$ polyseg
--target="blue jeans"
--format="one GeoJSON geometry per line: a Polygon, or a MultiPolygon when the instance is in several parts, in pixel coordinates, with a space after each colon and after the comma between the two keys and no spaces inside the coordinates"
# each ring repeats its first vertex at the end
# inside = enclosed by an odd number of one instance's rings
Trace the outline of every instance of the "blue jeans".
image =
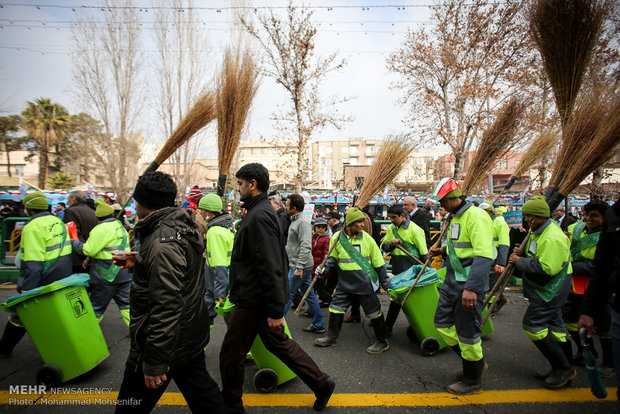
{"type": "MultiPolygon", "coordinates": [[[[617,374],[620,373],[620,313],[618,312],[610,306],[611,322],[611,327],[612,347],[614,360],[614,364],[616,369],[616,376],[617,390],[616,394],[620,405],[620,376],[617,374]]],[[[620,406],[619,411],[620,413],[620,406]]]]}
{"type": "MultiPolygon", "coordinates": [[[[295,278],[294,273],[296,268],[290,268],[288,275],[290,291],[290,296],[284,310],[284,316],[286,316],[297,291],[300,290],[303,296],[310,285],[312,277],[311,273],[313,267],[310,267],[303,270],[302,278],[295,278]]],[[[324,328],[324,323],[320,307],[316,296],[313,289],[311,290],[306,300],[312,319],[312,324],[317,328],[324,328]]]]}

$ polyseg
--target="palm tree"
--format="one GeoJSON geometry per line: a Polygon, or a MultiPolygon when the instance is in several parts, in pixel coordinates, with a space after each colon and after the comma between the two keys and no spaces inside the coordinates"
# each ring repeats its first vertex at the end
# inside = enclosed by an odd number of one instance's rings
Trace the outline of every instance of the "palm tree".
{"type": "Polygon", "coordinates": [[[40,98],[33,102],[27,102],[27,107],[22,113],[23,121],[23,128],[28,132],[29,136],[37,142],[39,153],[39,174],[38,183],[40,188],[45,188],[49,163],[49,149],[54,147],[65,135],[69,120],[69,113],[61,104],[52,103],[48,98],[40,98]]]}

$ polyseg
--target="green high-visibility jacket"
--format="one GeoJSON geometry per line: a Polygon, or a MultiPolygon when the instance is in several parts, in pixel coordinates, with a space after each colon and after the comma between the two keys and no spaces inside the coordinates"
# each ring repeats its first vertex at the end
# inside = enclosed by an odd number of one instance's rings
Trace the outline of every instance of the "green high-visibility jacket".
{"type": "MultiPolygon", "coordinates": [[[[325,268],[328,270],[336,266],[339,268],[337,289],[349,293],[365,295],[374,293],[374,289],[370,278],[346,251],[338,240],[340,236],[341,231],[334,234],[330,240],[330,250],[334,243],[338,243],[333,250],[325,264],[325,268]]],[[[386,290],[392,287],[388,277],[384,260],[380,250],[373,238],[367,232],[363,231],[352,237],[345,235],[349,241],[373,267],[378,277],[378,283],[386,290]]]]}
{"type": "Polygon", "coordinates": [[[497,215],[492,216],[493,226],[493,241],[495,246],[497,250],[497,256],[494,263],[502,266],[506,266],[507,262],[510,243],[509,232],[510,230],[503,216],[497,215]]]}
{"type": "Polygon", "coordinates": [[[524,296],[528,290],[533,290],[546,302],[551,301],[561,289],[567,276],[572,275],[572,267],[570,263],[570,241],[562,231],[558,224],[549,218],[546,223],[531,233],[530,238],[524,249],[526,256],[518,260],[516,267],[524,273],[524,296]]]}
{"type": "Polygon", "coordinates": [[[587,228],[581,220],[571,225],[567,229],[570,234],[571,248],[571,258],[573,270],[573,274],[577,275],[590,277],[593,275],[594,259],[596,248],[600,235],[600,230],[595,232],[588,232],[587,228]],[[583,229],[580,234],[576,234],[575,231],[578,227],[583,229]],[[579,250],[577,254],[573,254],[575,250],[579,250]]]}
{"type": "Polygon", "coordinates": [[[71,275],[72,271],[71,255],[72,251],[70,238],[65,224],[58,218],[47,212],[42,212],[33,216],[22,229],[20,247],[21,273],[17,285],[18,290],[30,290],[37,287],[46,285],[55,281],[71,275]]]}
{"type": "Polygon", "coordinates": [[[92,259],[89,274],[94,277],[99,277],[115,283],[123,283],[131,280],[131,275],[126,269],[112,268],[114,274],[110,274],[110,277],[105,277],[103,273],[110,273],[110,269],[113,264],[112,253],[116,251],[123,251],[127,252],[131,251],[128,234],[121,222],[113,218],[109,218],[102,221],[92,229],[86,242],[83,243],[77,240],[73,240],[72,244],[75,251],[92,259]],[[125,239],[125,246],[122,248],[123,239],[125,239]]]}
{"type": "MultiPolygon", "coordinates": [[[[410,253],[417,257],[423,257],[427,255],[428,251],[425,234],[423,229],[413,222],[407,217],[405,222],[401,226],[396,229],[401,239],[411,245],[410,253]]],[[[392,273],[396,275],[408,269],[412,266],[418,264],[401,250],[391,245],[391,241],[397,238],[394,231],[394,226],[392,223],[388,228],[386,233],[381,242],[382,249],[386,252],[391,252],[391,257],[392,273]]],[[[406,248],[402,242],[401,247],[406,248]]]]}
{"type": "Polygon", "coordinates": [[[445,283],[449,286],[456,289],[467,289],[478,293],[482,293],[487,290],[488,282],[488,276],[494,256],[492,221],[487,212],[468,202],[458,208],[453,217],[447,232],[448,245],[445,250],[448,256],[445,283]],[[459,282],[465,282],[463,286],[459,282]]]}
{"type": "Polygon", "coordinates": [[[206,273],[207,289],[213,289],[214,298],[225,298],[228,293],[229,282],[228,277],[228,271],[231,261],[232,250],[234,242],[234,234],[232,225],[232,221],[229,215],[225,214],[217,217],[210,221],[206,236],[206,260],[207,264],[206,273]]]}

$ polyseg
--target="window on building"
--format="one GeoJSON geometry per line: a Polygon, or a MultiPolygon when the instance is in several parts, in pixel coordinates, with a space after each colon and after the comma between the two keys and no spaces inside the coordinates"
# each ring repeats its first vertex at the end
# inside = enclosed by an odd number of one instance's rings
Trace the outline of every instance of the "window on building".
{"type": "Polygon", "coordinates": [[[251,148],[250,151],[250,152],[253,156],[256,152],[256,148],[251,148]]]}
{"type": "Polygon", "coordinates": [[[358,147],[356,146],[351,146],[350,149],[350,154],[358,154],[358,147]]]}
{"type": "Polygon", "coordinates": [[[375,153],[374,152],[375,147],[373,145],[369,145],[365,148],[367,148],[367,152],[373,154],[371,153],[375,153]]]}
{"type": "Polygon", "coordinates": [[[326,158],[325,161],[325,165],[330,166],[334,165],[333,164],[333,160],[330,158],[326,158]]]}
{"type": "Polygon", "coordinates": [[[267,154],[267,148],[261,148],[261,154],[267,154]]]}
{"type": "Polygon", "coordinates": [[[374,157],[367,157],[367,163],[370,164],[374,163],[375,159],[374,157]]]}
{"type": "Polygon", "coordinates": [[[326,147],[326,152],[327,154],[331,154],[333,150],[332,146],[330,145],[326,147]]]}
{"type": "Polygon", "coordinates": [[[349,163],[349,159],[347,158],[343,158],[342,161],[342,163],[349,163]]]}
{"type": "Polygon", "coordinates": [[[514,168],[516,169],[519,163],[519,161],[514,161],[514,168]]]}
{"type": "Polygon", "coordinates": [[[357,157],[353,157],[351,158],[350,159],[350,164],[353,165],[357,165],[359,160],[357,157]]]}
{"type": "Polygon", "coordinates": [[[15,165],[15,175],[19,176],[23,176],[24,174],[24,166],[22,165],[15,165]]]}
{"type": "Polygon", "coordinates": [[[275,147],[272,149],[272,153],[274,154],[278,154],[278,149],[279,148],[275,147]]]}
{"type": "Polygon", "coordinates": [[[239,154],[240,156],[244,156],[244,149],[240,149],[239,154]]]}
{"type": "Polygon", "coordinates": [[[343,146],[342,148],[342,152],[345,153],[349,153],[349,147],[347,146],[343,146]]]}
{"type": "Polygon", "coordinates": [[[498,169],[507,169],[507,160],[505,159],[500,159],[498,162],[497,167],[498,165],[498,169]]]}

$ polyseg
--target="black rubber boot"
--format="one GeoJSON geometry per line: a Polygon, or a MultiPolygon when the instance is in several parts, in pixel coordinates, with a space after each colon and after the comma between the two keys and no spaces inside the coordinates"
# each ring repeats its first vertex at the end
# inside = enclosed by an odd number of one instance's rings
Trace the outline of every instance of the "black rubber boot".
{"type": "Polygon", "coordinates": [[[0,358],[8,358],[11,354],[14,348],[24,336],[26,332],[25,328],[17,326],[8,321],[6,326],[2,337],[0,340],[0,358]]]}
{"type": "Polygon", "coordinates": [[[602,361],[599,367],[599,372],[602,378],[610,378],[616,375],[613,355],[612,348],[612,342],[611,338],[603,338],[599,337],[600,342],[602,350],[602,361]]]}
{"type": "Polygon", "coordinates": [[[323,347],[332,346],[336,346],[337,342],[344,318],[344,314],[340,313],[334,313],[330,312],[330,315],[327,332],[327,336],[321,338],[317,338],[314,343],[317,346],[323,347]]]}
{"type": "Polygon", "coordinates": [[[386,328],[386,335],[391,336],[393,328],[398,317],[401,307],[397,302],[390,301],[390,305],[387,313],[385,322],[386,328]]]}
{"type": "Polygon", "coordinates": [[[535,345],[551,365],[552,369],[550,374],[544,381],[547,388],[553,389],[562,387],[576,377],[576,372],[568,360],[560,344],[548,335],[543,340],[533,341],[535,345]]]}
{"type": "MultiPolygon", "coordinates": [[[[572,361],[573,356],[572,351],[572,346],[571,342],[568,339],[564,342],[558,342],[565,356],[568,361],[572,361]]],[[[550,369],[546,371],[536,371],[535,376],[537,379],[544,380],[550,375],[552,370],[550,369]]]]}
{"type": "Polygon", "coordinates": [[[470,361],[462,359],[463,371],[463,379],[447,387],[448,392],[460,395],[464,395],[476,393],[482,391],[481,380],[481,376],[485,365],[484,359],[477,361],[470,361]]]}
{"type": "Polygon", "coordinates": [[[371,320],[373,328],[376,338],[376,342],[369,347],[368,347],[366,351],[371,354],[379,354],[384,352],[389,349],[389,344],[386,338],[386,331],[385,333],[386,324],[383,315],[378,317],[371,320]]]}
{"type": "MultiPolygon", "coordinates": [[[[451,348],[457,355],[461,360],[462,358],[461,351],[459,345],[457,344],[458,345],[451,346],[451,348]]],[[[464,378],[464,373],[461,369],[455,376],[456,380],[461,382],[464,378]]],[[[483,368],[483,372],[486,372],[488,369],[488,364],[484,361],[483,368]]]]}

